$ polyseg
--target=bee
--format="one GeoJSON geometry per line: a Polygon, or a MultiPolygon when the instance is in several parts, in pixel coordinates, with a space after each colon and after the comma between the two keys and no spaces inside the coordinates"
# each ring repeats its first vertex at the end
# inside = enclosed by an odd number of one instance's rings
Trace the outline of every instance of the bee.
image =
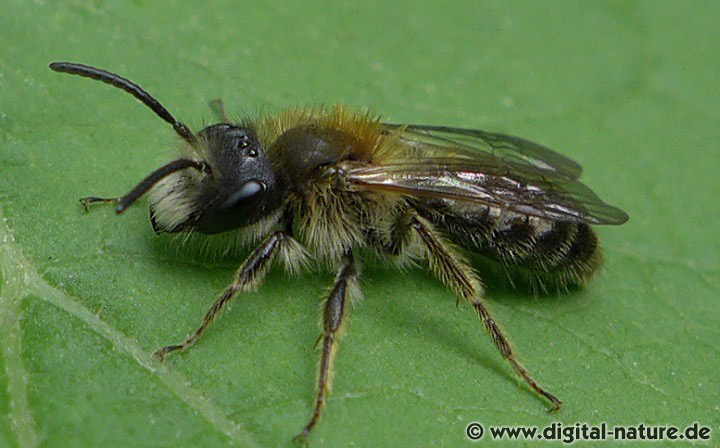
{"type": "Polygon", "coordinates": [[[271,117],[263,115],[234,122],[227,118],[221,101],[212,102],[221,121],[194,133],[140,86],[114,73],[77,63],[53,62],[51,70],[99,80],[130,93],[168,123],[183,141],[179,157],[152,172],[122,197],[84,197],[81,204],[112,203],[118,215],[150,191],[150,221],[154,232],[192,235],[237,234],[237,241],[255,241],[255,246],[194,331],[185,341],[156,350],[158,360],[195,344],[221,310],[237,293],[258,288],[276,258],[292,272],[313,261],[338,273],[323,305],[322,330],[317,342],[322,352],[312,415],[296,438],[304,442],[317,424],[329,392],[333,357],[349,303],[360,296],[358,256],[369,253],[396,263],[426,261],[432,274],[474,310],[500,353],[530,388],[549,402],[553,411],[560,408],[562,401],[537,383],[517,358],[503,331],[483,301],[483,282],[467,257],[472,254],[542,289],[584,286],[603,263],[598,238],[590,225],[626,223],[628,214],[606,203],[579,181],[581,166],[553,150],[521,138],[478,130],[438,126],[386,123],[367,113],[355,113],[344,107],[287,110],[271,117]]]}

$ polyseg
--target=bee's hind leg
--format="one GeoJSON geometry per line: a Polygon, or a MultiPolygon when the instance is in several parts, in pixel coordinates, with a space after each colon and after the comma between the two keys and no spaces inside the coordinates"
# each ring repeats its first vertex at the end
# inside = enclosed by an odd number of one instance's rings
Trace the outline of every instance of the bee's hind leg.
{"type": "Polygon", "coordinates": [[[306,443],[309,435],[319,420],[330,386],[333,359],[336,348],[337,334],[342,325],[346,304],[346,297],[351,295],[356,285],[358,274],[356,269],[352,252],[347,252],[344,257],[344,265],[338,274],[333,288],[324,304],[323,323],[323,329],[319,340],[322,350],[322,354],[317,385],[317,393],[313,413],[309,421],[300,433],[295,436],[294,440],[301,443],[306,443]]]}
{"type": "Polygon", "coordinates": [[[419,236],[426,250],[426,255],[433,273],[442,282],[471,305],[482,322],[500,353],[511,365],[517,374],[537,393],[552,403],[551,411],[557,411],[563,403],[557,397],[543,388],[533,379],[528,371],[518,361],[510,344],[499,326],[481,300],[483,290],[480,280],[471,267],[453,248],[451,244],[447,242],[433,229],[432,225],[422,218],[416,215],[411,220],[411,226],[419,236]]]}

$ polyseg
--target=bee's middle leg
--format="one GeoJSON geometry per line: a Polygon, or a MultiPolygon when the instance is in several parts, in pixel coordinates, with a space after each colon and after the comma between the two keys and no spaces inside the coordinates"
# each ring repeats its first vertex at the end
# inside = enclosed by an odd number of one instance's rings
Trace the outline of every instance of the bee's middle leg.
{"type": "Polygon", "coordinates": [[[330,387],[330,382],[333,359],[337,341],[337,334],[342,324],[346,306],[346,297],[351,294],[351,289],[356,287],[358,274],[356,269],[352,252],[345,253],[343,267],[337,275],[335,284],[326,301],[324,306],[322,334],[318,340],[321,344],[322,354],[317,385],[317,393],[313,413],[310,420],[299,434],[294,438],[298,441],[305,442],[318,421],[330,387]]]}

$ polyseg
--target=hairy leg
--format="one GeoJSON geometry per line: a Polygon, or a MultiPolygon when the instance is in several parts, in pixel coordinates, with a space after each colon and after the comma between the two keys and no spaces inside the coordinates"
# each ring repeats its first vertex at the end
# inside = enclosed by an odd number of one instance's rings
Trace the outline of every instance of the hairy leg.
{"type": "Polygon", "coordinates": [[[537,384],[530,374],[518,361],[508,340],[481,300],[483,290],[480,280],[477,275],[467,262],[433,229],[431,224],[419,216],[414,216],[411,221],[411,226],[419,236],[426,250],[426,254],[431,268],[436,277],[460,297],[469,303],[473,308],[482,322],[502,356],[508,361],[519,376],[537,393],[549,400],[553,405],[551,412],[559,409],[562,403],[558,398],[537,384]]]}
{"type": "Polygon", "coordinates": [[[283,244],[291,237],[283,232],[275,232],[266,238],[249,256],[239,268],[232,283],[223,292],[206,313],[200,326],[183,343],[167,346],[156,351],[154,355],[162,361],[167,354],[177,350],[184,350],[193,345],[208,327],[218,313],[232,298],[237,292],[250,290],[261,283],[274,257],[283,244]]]}
{"type": "Polygon", "coordinates": [[[317,394],[313,413],[310,420],[299,434],[294,438],[298,441],[305,442],[318,421],[329,390],[333,358],[336,347],[337,333],[342,324],[346,302],[346,297],[350,294],[349,290],[356,287],[357,273],[352,252],[348,252],[344,258],[345,264],[338,274],[333,288],[325,303],[323,317],[323,330],[321,336],[322,353],[317,386],[317,394]]]}

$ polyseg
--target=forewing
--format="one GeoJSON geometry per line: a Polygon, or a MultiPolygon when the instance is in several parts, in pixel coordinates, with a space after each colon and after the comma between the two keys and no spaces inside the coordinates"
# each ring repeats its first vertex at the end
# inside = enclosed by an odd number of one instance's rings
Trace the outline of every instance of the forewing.
{"type": "Polygon", "coordinates": [[[383,125],[389,134],[397,135],[403,143],[421,151],[433,153],[439,156],[441,152],[448,156],[471,159],[489,157],[503,160],[528,167],[570,180],[578,179],[582,170],[581,166],[574,161],[542,145],[517,137],[496,133],[486,132],[481,130],[423,125],[404,125],[385,123],[383,125]]]}
{"type": "Polygon", "coordinates": [[[559,221],[596,224],[621,224],[627,221],[628,215],[623,211],[604,202],[590,189],[578,181],[521,164],[489,157],[482,161],[443,157],[433,157],[411,161],[391,161],[381,166],[358,167],[347,171],[347,179],[353,191],[391,191],[417,198],[442,198],[481,204],[528,215],[559,221]]]}

